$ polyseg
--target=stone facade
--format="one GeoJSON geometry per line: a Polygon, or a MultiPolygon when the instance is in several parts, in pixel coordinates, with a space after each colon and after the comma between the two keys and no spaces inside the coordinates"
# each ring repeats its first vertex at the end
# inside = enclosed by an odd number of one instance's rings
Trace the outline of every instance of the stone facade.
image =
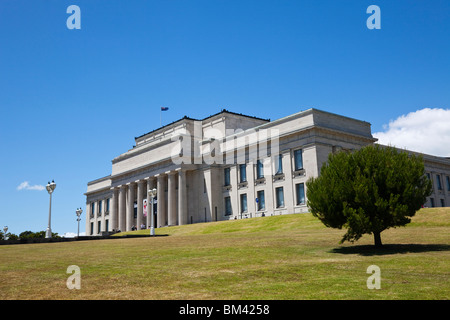
{"type": "MultiPolygon", "coordinates": [[[[186,117],[151,132],[135,138],[135,147],[112,160],[112,175],[89,182],[86,194],[86,235],[95,235],[114,230],[128,231],[134,229],[148,228],[151,224],[149,198],[146,190],[157,188],[157,195],[154,207],[156,227],[283,214],[307,212],[306,199],[306,182],[309,178],[319,176],[322,164],[327,160],[329,153],[341,150],[354,150],[376,142],[371,133],[370,123],[314,109],[310,109],[274,121],[238,114],[224,110],[205,119],[198,120],[186,117]]],[[[424,155],[427,172],[434,183],[433,194],[427,201],[427,206],[448,206],[450,202],[450,159],[424,155]]]]}

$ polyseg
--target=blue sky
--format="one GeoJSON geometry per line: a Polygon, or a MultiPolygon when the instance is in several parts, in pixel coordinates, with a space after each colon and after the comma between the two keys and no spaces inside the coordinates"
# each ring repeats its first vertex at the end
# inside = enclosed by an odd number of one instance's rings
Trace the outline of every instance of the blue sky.
{"type": "MultiPolygon", "coordinates": [[[[57,184],[53,199],[52,230],[60,234],[77,231],[75,209],[81,206],[85,212],[85,193],[88,181],[111,174],[111,159],[133,147],[135,137],[160,127],[159,106],[169,106],[169,111],[163,113],[163,125],[187,116],[202,118],[218,112],[223,108],[265,118],[276,119],[312,107],[371,122],[373,132],[388,131],[390,122],[422,109],[443,109],[448,115],[450,96],[450,1],[319,0],[315,1],[288,0],[166,0],[162,1],[50,0],[1,0],[0,6],[0,142],[2,151],[0,159],[0,227],[7,225],[12,233],[46,230],[48,214],[48,193],[44,190],[17,189],[26,180],[30,186],[43,185],[53,178],[57,184]],[[366,8],[373,3],[381,8],[381,30],[368,30],[366,8]],[[77,4],[81,10],[81,30],[69,30],[66,25],[68,5],[77,4]]],[[[83,213],[81,232],[86,227],[83,213]]],[[[436,136],[450,137],[437,132],[436,136]]]]}

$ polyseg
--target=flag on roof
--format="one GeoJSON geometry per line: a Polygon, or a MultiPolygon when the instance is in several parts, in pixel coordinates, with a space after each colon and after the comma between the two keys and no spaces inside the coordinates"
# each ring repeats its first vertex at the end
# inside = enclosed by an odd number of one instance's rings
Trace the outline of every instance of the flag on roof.
{"type": "Polygon", "coordinates": [[[167,107],[161,107],[161,111],[166,111],[170,108],[167,107]]]}

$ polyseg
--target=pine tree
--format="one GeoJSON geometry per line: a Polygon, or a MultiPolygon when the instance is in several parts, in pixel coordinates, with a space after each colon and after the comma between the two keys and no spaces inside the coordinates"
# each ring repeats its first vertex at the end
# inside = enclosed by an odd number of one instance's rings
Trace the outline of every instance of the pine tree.
{"type": "Polygon", "coordinates": [[[344,152],[329,155],[328,161],[323,165],[319,177],[309,179],[306,184],[307,190],[308,205],[313,215],[318,218],[328,227],[341,229],[346,227],[347,231],[341,241],[356,241],[364,234],[373,234],[376,247],[382,246],[381,237],[381,232],[392,227],[403,226],[410,222],[411,218],[422,206],[431,192],[431,183],[425,174],[424,163],[422,157],[399,151],[395,148],[376,145],[370,145],[352,153],[344,152]]]}

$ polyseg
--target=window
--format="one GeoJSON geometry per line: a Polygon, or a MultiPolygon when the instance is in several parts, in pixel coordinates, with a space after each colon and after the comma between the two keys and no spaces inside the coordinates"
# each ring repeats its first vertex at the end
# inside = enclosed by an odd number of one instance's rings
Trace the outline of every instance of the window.
{"type": "Polygon", "coordinates": [[[224,184],[225,186],[229,186],[231,184],[230,181],[230,168],[225,168],[224,171],[224,184]]]}
{"type": "Polygon", "coordinates": [[[282,155],[283,154],[279,154],[277,158],[276,165],[276,174],[281,174],[283,173],[282,158],[283,158],[282,155]]]}
{"type": "Polygon", "coordinates": [[[296,203],[297,205],[301,205],[305,204],[305,196],[304,183],[298,183],[300,184],[296,184],[296,198],[297,202],[296,203]]]}
{"type": "Polygon", "coordinates": [[[299,149],[294,151],[294,170],[297,171],[303,169],[302,151],[302,149],[299,149]]]}
{"type": "Polygon", "coordinates": [[[98,221],[98,226],[97,233],[99,234],[101,231],[101,221],[98,221]]]}
{"type": "Polygon", "coordinates": [[[256,175],[257,179],[265,178],[264,177],[264,166],[262,161],[261,160],[257,160],[256,171],[256,175]]]}
{"type": "Polygon", "coordinates": [[[240,177],[240,181],[241,183],[246,182],[247,182],[246,173],[246,164],[240,164],[239,167],[240,177]]]}
{"type": "Polygon", "coordinates": [[[444,199],[440,199],[441,205],[441,207],[445,207],[445,200],[444,199]]]}
{"type": "Polygon", "coordinates": [[[441,178],[440,175],[437,174],[436,177],[438,190],[442,190],[441,178]]]}
{"type": "Polygon", "coordinates": [[[90,224],[90,235],[93,235],[93,225],[94,225],[92,221],[90,224]]]}
{"type": "Polygon", "coordinates": [[[434,198],[430,198],[430,201],[431,207],[435,207],[434,198]]]}
{"type": "Polygon", "coordinates": [[[241,207],[241,213],[247,212],[247,194],[242,194],[240,195],[241,207]]]}
{"type": "Polygon", "coordinates": [[[448,191],[450,191],[450,177],[448,176],[446,176],[447,190],[448,191]]]}
{"type": "Polygon", "coordinates": [[[262,190],[257,192],[257,197],[258,201],[257,205],[258,207],[258,211],[266,210],[265,209],[265,201],[264,190],[262,190]]]}
{"type": "Polygon", "coordinates": [[[101,215],[102,213],[102,201],[100,201],[102,200],[98,201],[98,214],[101,215]]]}
{"type": "Polygon", "coordinates": [[[106,212],[109,213],[110,209],[110,198],[106,199],[106,212]]]}
{"type": "Polygon", "coordinates": [[[277,188],[276,189],[276,207],[279,208],[284,207],[284,194],[283,187],[279,187],[277,188]]]}
{"type": "Polygon", "coordinates": [[[105,220],[105,231],[108,232],[109,230],[109,220],[105,220]]]}
{"type": "Polygon", "coordinates": [[[231,199],[229,196],[224,198],[225,206],[225,215],[227,216],[232,215],[232,208],[231,203],[231,199]]]}
{"type": "Polygon", "coordinates": [[[95,213],[95,202],[92,202],[91,205],[91,212],[90,213],[91,217],[93,217],[95,213]]]}

